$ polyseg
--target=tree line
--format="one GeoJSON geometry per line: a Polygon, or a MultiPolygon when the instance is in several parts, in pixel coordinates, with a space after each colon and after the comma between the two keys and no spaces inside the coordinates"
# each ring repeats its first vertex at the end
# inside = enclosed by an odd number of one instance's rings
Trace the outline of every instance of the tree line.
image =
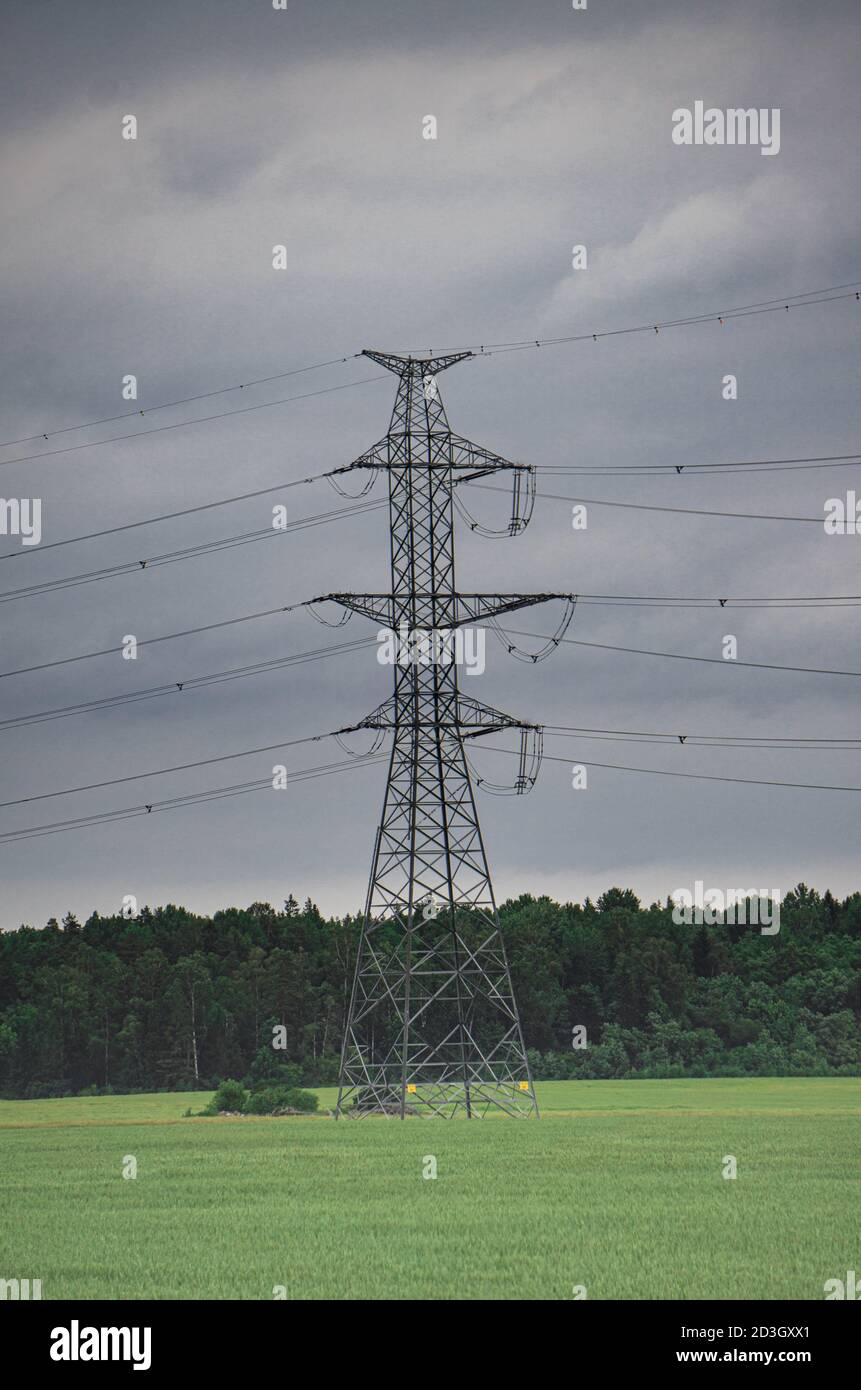
{"type": "MultiPolygon", "coordinates": [[[[309,899],[302,908],[291,895],[280,910],[265,902],[201,917],[175,905],[141,909],[135,917],[64,918],[0,933],[0,1096],[30,1098],[93,1092],[213,1089],[225,1077],[308,1086],[334,1084],[360,926],[359,917],[324,918],[309,899]]],[[[860,1074],[861,1063],[861,892],[842,901],[800,885],[782,900],[778,934],[721,921],[713,926],[678,925],[670,902],[643,907],[631,890],[610,889],[593,903],[563,904],[526,894],[501,906],[501,919],[527,1047],[537,1079],[703,1076],[860,1074]]]]}

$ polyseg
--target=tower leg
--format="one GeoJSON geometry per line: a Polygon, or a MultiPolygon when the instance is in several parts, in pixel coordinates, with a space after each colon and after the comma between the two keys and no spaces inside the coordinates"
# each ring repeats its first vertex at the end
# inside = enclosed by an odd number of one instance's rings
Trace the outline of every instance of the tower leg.
{"type": "Polygon", "coordinates": [[[527,1115],[538,1112],[461,739],[433,728],[414,740],[411,729],[396,739],[375,855],[346,1028],[339,1083],[338,1114],[419,1114],[479,1117],[492,1110],[527,1115]]]}

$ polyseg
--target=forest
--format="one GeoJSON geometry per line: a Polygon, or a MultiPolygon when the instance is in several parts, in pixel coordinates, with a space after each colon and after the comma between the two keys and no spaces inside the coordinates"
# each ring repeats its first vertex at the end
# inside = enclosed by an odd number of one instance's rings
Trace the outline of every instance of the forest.
{"type": "MultiPolygon", "coordinates": [[[[134,918],[91,916],[82,924],[73,915],[0,933],[0,1096],[16,1098],[163,1090],[211,1089],[226,1077],[256,1082],[268,1077],[296,1085],[333,1085],[361,919],[325,919],[309,899],[302,906],[290,895],[279,909],[262,902],[201,917],[174,905],[140,910],[134,918]]],[[[644,907],[630,890],[611,888],[593,903],[565,904],[527,894],[501,905],[500,914],[527,1047],[536,1079],[861,1074],[861,892],[840,901],[799,884],[781,903],[780,932],[771,936],[744,925],[685,926],[674,923],[671,902],[644,907]]]]}

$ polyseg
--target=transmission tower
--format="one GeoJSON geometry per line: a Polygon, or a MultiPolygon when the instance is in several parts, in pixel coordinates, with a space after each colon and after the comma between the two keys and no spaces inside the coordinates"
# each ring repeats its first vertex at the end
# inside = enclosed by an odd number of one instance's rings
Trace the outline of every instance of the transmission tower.
{"type": "MultiPolygon", "coordinates": [[[[512,474],[512,514],[503,534],[515,535],[528,523],[534,491],[532,468],[506,460],[451,432],[436,381],[441,372],[473,355],[466,352],[420,359],[366,350],[365,355],[399,377],[388,435],[340,473],[371,469],[365,492],[380,471],[388,474],[391,545],[391,592],[384,594],[328,594],[348,612],[364,615],[400,639],[392,696],[355,727],[392,733],[391,754],[343,1043],[336,1114],[424,1114],[481,1116],[488,1110],[539,1115],[477,815],[466,741],[508,729],[520,729],[520,765],[513,791],[526,791],[534,780],[540,758],[540,729],[461,694],[450,640],[462,627],[554,598],[569,600],[568,623],[574,604],[569,595],[460,593],[455,586],[454,509],[464,512],[456,486],[509,469],[512,474]]],[[[473,530],[492,534],[467,517],[473,530]]]]}

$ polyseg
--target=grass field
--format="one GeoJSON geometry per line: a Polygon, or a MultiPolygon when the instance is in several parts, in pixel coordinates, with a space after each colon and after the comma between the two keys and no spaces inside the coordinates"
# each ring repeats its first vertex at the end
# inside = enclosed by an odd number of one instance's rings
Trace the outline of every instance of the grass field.
{"type": "MultiPolygon", "coordinates": [[[[271,1298],[277,1286],[291,1299],[571,1299],[574,1285],[585,1285],[589,1298],[822,1298],[824,1280],[861,1269],[860,1079],[841,1078],[539,1083],[540,1121],[462,1121],[370,1119],[334,1123],[330,1118],[182,1119],[185,1108],[200,1109],[207,1098],[199,1093],[0,1103],[0,1278],[41,1278],[43,1298],[271,1298]],[[725,1155],[738,1159],[737,1180],[721,1176],[725,1155]],[[121,1176],[126,1155],[137,1158],[137,1179],[121,1176]],[[437,1180],[421,1176],[428,1154],[436,1158],[437,1180]]],[[[332,1104],[333,1092],[320,1091],[321,1106],[332,1104]]]]}

